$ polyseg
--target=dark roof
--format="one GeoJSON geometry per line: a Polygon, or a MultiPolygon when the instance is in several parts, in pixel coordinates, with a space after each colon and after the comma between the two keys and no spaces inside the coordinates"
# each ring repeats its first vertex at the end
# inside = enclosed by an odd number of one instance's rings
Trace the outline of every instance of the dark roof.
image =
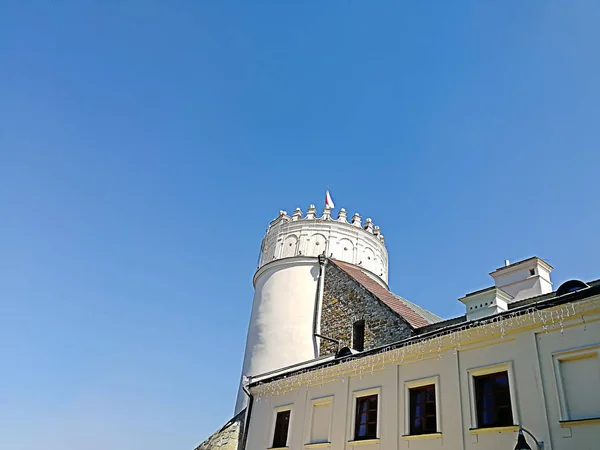
{"type": "Polygon", "coordinates": [[[396,295],[391,292],[358,267],[352,264],[335,260],[329,260],[352,278],[364,288],[386,305],[393,311],[403,318],[414,328],[420,327],[443,320],[440,317],[403,298],[396,295]]]}
{"type": "MultiPolygon", "coordinates": [[[[544,294],[539,295],[534,297],[527,298],[514,302],[508,303],[509,311],[529,304],[536,303],[558,297],[556,291],[552,291],[552,292],[544,294]]],[[[600,279],[596,279],[598,280],[591,281],[587,283],[590,287],[600,286],[600,279]]]]}
{"type": "MultiPolygon", "coordinates": [[[[521,308],[524,306],[534,304],[539,304],[557,297],[557,291],[553,291],[548,293],[508,303],[508,310],[511,311],[521,308]]],[[[416,330],[416,334],[424,334],[460,323],[467,322],[466,315],[464,315],[427,325],[416,330]]],[[[591,287],[600,286],[600,279],[586,283],[591,287]]],[[[468,295],[466,296],[485,291],[489,289],[493,289],[495,287],[490,287],[468,295]]]]}
{"type": "MultiPolygon", "coordinates": [[[[475,327],[493,317],[503,320],[518,312],[525,314],[530,312],[532,307],[535,310],[542,310],[563,304],[579,301],[600,294],[600,280],[587,283],[590,287],[576,291],[567,293],[561,296],[556,296],[556,292],[546,294],[514,303],[514,307],[505,312],[466,322],[463,316],[427,326],[417,330],[417,334],[401,341],[372,349],[350,356],[322,362],[313,366],[306,370],[312,371],[322,369],[325,365],[338,364],[351,360],[389,351],[410,343],[434,338],[439,334],[459,331],[465,322],[471,327],[475,327]]],[[[274,375],[270,378],[251,383],[250,386],[254,386],[267,383],[294,375],[303,369],[301,369],[274,375]]]]}
{"type": "Polygon", "coordinates": [[[416,335],[426,334],[433,331],[441,329],[446,328],[462,323],[467,322],[466,314],[464,315],[448,319],[421,327],[415,330],[416,335]]]}

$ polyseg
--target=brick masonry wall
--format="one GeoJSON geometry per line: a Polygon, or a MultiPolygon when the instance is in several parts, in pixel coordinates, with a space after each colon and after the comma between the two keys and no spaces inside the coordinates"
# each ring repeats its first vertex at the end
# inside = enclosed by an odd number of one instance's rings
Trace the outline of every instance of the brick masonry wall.
{"type": "MultiPolygon", "coordinates": [[[[399,341],[412,335],[413,331],[406,321],[388,307],[341,269],[330,263],[326,265],[321,320],[321,334],[341,341],[340,347],[352,347],[353,324],[360,320],[365,320],[364,350],[399,341]]],[[[322,339],[320,346],[320,355],[334,353],[337,345],[322,339]]]]}

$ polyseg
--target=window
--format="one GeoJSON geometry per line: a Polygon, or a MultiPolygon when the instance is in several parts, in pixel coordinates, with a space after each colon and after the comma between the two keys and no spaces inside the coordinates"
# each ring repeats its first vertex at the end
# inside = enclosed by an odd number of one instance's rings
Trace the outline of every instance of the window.
{"type": "Polygon", "coordinates": [[[358,351],[363,351],[364,349],[365,322],[363,319],[354,323],[353,328],[353,348],[358,351]]]}
{"type": "Polygon", "coordinates": [[[410,435],[428,434],[437,432],[436,402],[435,393],[435,384],[422,386],[409,389],[410,405],[410,435]]]}
{"type": "Polygon", "coordinates": [[[475,398],[478,428],[497,427],[514,425],[513,418],[509,382],[508,371],[501,371],[503,372],[490,373],[472,377],[474,381],[475,398]]]}
{"type": "Polygon", "coordinates": [[[434,376],[426,378],[404,382],[404,432],[403,439],[410,439],[414,436],[425,435],[437,435],[429,437],[441,437],[441,426],[439,414],[440,401],[439,396],[439,376],[434,376]]]}
{"type": "Polygon", "coordinates": [[[530,269],[529,272],[530,276],[536,275],[535,274],[535,269],[530,269]]]}
{"type": "Polygon", "coordinates": [[[596,388],[600,383],[600,347],[575,350],[553,356],[561,411],[561,420],[566,421],[587,419],[600,417],[600,390],[596,388]]]}
{"type": "Polygon", "coordinates": [[[288,434],[291,410],[286,410],[277,412],[275,424],[274,434],[272,447],[275,448],[287,447],[288,434]]]}
{"type": "Polygon", "coordinates": [[[489,366],[468,369],[471,417],[471,432],[476,435],[478,429],[501,427],[515,427],[519,422],[519,415],[516,407],[517,403],[514,390],[513,362],[509,361],[489,366]]]}
{"type": "Polygon", "coordinates": [[[375,439],[377,435],[378,394],[361,397],[356,399],[355,433],[354,438],[356,440],[375,439]]]}
{"type": "Polygon", "coordinates": [[[350,400],[352,405],[351,414],[351,423],[348,429],[348,436],[349,443],[369,440],[378,441],[380,432],[379,427],[380,408],[381,386],[363,389],[352,392],[350,400]]]}

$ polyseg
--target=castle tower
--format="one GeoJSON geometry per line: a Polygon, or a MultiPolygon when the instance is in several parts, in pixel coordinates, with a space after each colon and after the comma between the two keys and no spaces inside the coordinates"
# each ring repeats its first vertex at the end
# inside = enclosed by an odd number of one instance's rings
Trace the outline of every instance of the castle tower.
{"type": "MultiPolygon", "coordinates": [[[[361,215],[355,213],[348,222],[346,210],[341,208],[336,218],[332,217],[330,209],[326,207],[320,218],[314,205],[310,205],[305,216],[298,207],[290,217],[285,211],[280,211],[279,216],[270,223],[262,242],[258,267],[253,279],[255,290],[243,364],[242,377],[259,375],[318,357],[320,323],[319,292],[323,293],[323,256],[355,265],[361,268],[363,272],[387,289],[388,269],[388,255],[380,229],[368,218],[363,225],[361,215]]],[[[247,399],[241,388],[236,405],[236,413],[244,409],[247,399]]]]}

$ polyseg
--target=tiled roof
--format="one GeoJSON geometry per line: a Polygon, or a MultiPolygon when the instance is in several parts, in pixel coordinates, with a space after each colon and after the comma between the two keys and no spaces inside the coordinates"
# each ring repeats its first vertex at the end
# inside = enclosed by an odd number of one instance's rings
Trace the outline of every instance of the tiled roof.
{"type": "Polygon", "coordinates": [[[416,304],[405,299],[404,298],[392,293],[396,297],[402,302],[412,309],[418,314],[427,320],[428,324],[435,323],[445,320],[443,318],[431,312],[416,304]]]}
{"type": "Polygon", "coordinates": [[[391,309],[402,317],[414,328],[421,327],[442,320],[441,318],[430,312],[394,294],[372,278],[355,265],[336,260],[329,260],[346,273],[391,309]]]}

